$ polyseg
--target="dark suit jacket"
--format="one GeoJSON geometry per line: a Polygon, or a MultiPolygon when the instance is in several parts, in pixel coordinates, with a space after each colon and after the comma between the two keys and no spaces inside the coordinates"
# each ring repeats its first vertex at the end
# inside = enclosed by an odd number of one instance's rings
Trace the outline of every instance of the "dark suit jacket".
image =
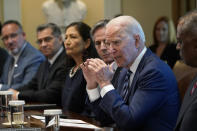
{"type": "Polygon", "coordinates": [[[197,119],[197,92],[196,88],[192,94],[191,95],[191,91],[195,82],[197,81],[197,75],[192,81],[190,85],[185,94],[181,107],[178,118],[176,125],[175,131],[197,131],[197,123],[196,125],[197,119]]]}
{"type": "Polygon", "coordinates": [[[14,68],[14,72],[12,78],[11,86],[8,85],[8,73],[10,68],[11,62],[11,57],[8,57],[8,58],[4,66],[3,74],[2,75],[0,81],[3,85],[1,89],[2,90],[7,90],[10,88],[17,89],[22,86],[28,83],[33,77],[37,71],[37,70],[39,66],[45,59],[41,52],[36,49],[28,43],[27,44],[21,53],[21,54],[17,62],[17,67],[14,68]]]}
{"type": "Polygon", "coordinates": [[[64,64],[66,60],[65,55],[66,55],[65,50],[57,57],[57,58],[53,64],[49,69],[46,67],[48,62],[47,60],[40,65],[38,70],[36,74],[32,80],[27,84],[26,85],[19,88],[18,91],[20,92],[18,96],[19,99],[24,100],[27,102],[33,102],[52,103],[59,104],[60,106],[61,100],[61,90],[65,80],[65,73],[64,64]],[[48,75],[47,76],[48,69],[49,71],[48,75]]]}
{"type": "Polygon", "coordinates": [[[180,103],[177,85],[176,80],[169,66],[162,61],[156,56],[148,49],[139,64],[132,82],[127,98],[126,102],[124,102],[121,96],[120,96],[124,79],[124,76],[126,72],[124,69],[121,70],[119,76],[118,84],[114,85],[117,90],[112,90],[107,93],[103,98],[96,101],[92,103],[94,110],[98,120],[105,124],[109,124],[115,122],[117,126],[123,130],[142,131],[172,131],[175,125],[177,119],[180,103]]]}
{"type": "Polygon", "coordinates": [[[0,78],[3,71],[3,67],[7,59],[8,55],[7,51],[5,49],[1,48],[0,49],[0,78]]]}

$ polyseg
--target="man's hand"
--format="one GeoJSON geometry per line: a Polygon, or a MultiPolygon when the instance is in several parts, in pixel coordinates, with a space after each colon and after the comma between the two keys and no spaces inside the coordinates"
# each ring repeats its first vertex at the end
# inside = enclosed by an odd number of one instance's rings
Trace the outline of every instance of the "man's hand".
{"type": "Polygon", "coordinates": [[[88,70],[88,73],[92,74],[92,79],[98,83],[100,87],[101,88],[112,83],[109,81],[111,81],[113,76],[113,73],[110,68],[106,63],[105,65],[105,62],[100,59],[96,58],[97,59],[88,59],[85,64],[85,66],[88,70]]]}
{"type": "Polygon", "coordinates": [[[97,88],[98,84],[97,84],[95,76],[96,74],[90,70],[89,71],[88,64],[89,64],[88,59],[87,61],[81,64],[80,66],[83,72],[83,74],[85,78],[87,83],[87,87],[88,89],[92,89],[97,88]]]}
{"type": "Polygon", "coordinates": [[[18,94],[19,92],[13,89],[9,89],[8,91],[12,91],[13,92],[12,99],[14,100],[18,100],[18,94]]]}

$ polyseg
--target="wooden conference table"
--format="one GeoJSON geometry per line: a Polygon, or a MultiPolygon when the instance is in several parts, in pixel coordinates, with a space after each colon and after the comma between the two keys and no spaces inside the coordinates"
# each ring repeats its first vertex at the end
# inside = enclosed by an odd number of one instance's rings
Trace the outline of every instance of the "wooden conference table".
{"type": "MultiPolygon", "coordinates": [[[[28,123],[24,125],[24,128],[41,128],[42,130],[43,131],[52,131],[52,128],[45,129],[45,127],[44,123],[37,119],[31,117],[31,115],[36,115],[43,116],[43,110],[25,110],[24,115],[25,113],[25,122],[27,122],[28,123]]],[[[75,113],[69,112],[64,112],[64,116],[65,114],[66,118],[71,119],[77,119],[82,120],[86,122],[94,125],[100,128],[101,129],[97,130],[95,131],[103,131],[107,130],[98,126],[99,125],[98,122],[93,119],[83,116],[80,115],[75,113]]],[[[90,131],[95,130],[95,129],[82,128],[78,127],[66,127],[60,126],[60,131],[90,131]]],[[[0,117],[0,131],[3,129],[7,128],[11,128],[10,127],[3,124],[4,123],[8,122],[7,117],[0,117]]]]}

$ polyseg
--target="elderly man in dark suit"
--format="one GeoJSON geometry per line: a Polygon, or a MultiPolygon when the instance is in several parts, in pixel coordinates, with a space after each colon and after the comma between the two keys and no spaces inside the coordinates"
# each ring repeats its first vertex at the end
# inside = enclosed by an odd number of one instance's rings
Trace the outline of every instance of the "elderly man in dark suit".
{"type": "MultiPolygon", "coordinates": [[[[195,11],[190,12],[184,16],[180,18],[178,23],[177,30],[177,39],[178,41],[177,48],[180,49],[180,53],[181,57],[186,64],[193,67],[197,67],[197,10],[193,10],[195,11]]],[[[196,131],[197,129],[197,123],[196,125],[197,117],[197,89],[196,91],[197,83],[197,75],[192,81],[187,90],[185,94],[178,118],[175,129],[175,131],[196,131]]]]}
{"type": "Polygon", "coordinates": [[[61,32],[58,26],[54,24],[50,23],[46,24],[44,24],[39,26],[37,29],[37,42],[39,46],[42,53],[46,56],[47,60],[42,63],[33,79],[27,84],[17,89],[19,91],[12,90],[14,93],[14,99],[19,99],[24,100],[28,102],[34,102],[51,103],[60,104],[61,102],[61,90],[65,80],[65,74],[64,65],[66,60],[65,57],[66,54],[62,42],[61,32]]]}
{"type": "Polygon", "coordinates": [[[41,62],[42,62],[46,59],[45,58],[40,51],[31,46],[31,44],[26,41],[25,33],[23,31],[22,27],[20,23],[14,20],[10,20],[5,22],[2,26],[1,32],[2,38],[1,38],[11,56],[7,59],[5,64],[4,67],[3,73],[0,79],[0,90],[7,90],[11,88],[14,89],[18,89],[19,87],[24,85],[28,83],[32,78],[35,74],[41,62]]]}
{"type": "Polygon", "coordinates": [[[130,16],[121,16],[111,20],[107,25],[105,33],[106,37],[106,42],[109,47],[116,62],[119,67],[124,67],[118,76],[118,82],[114,85],[110,82],[112,74],[108,65],[106,65],[101,59],[88,59],[81,67],[87,81],[87,90],[94,112],[97,116],[97,118],[101,123],[106,124],[115,123],[117,127],[122,130],[143,131],[172,131],[175,125],[178,114],[180,104],[176,80],[169,66],[163,62],[148,49],[145,46],[145,35],[140,25],[137,20],[130,16]],[[98,82],[101,91],[95,86],[98,82]]]}

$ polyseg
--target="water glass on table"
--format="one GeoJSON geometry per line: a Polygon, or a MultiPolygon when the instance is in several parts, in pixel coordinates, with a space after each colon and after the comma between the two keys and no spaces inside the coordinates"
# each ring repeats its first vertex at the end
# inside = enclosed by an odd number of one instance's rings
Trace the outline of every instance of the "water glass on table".
{"type": "Polygon", "coordinates": [[[11,124],[12,128],[15,124],[17,126],[23,127],[24,121],[24,107],[25,101],[21,100],[17,100],[13,101],[9,101],[9,105],[8,118],[7,116],[8,120],[8,122],[11,124]]]}
{"type": "Polygon", "coordinates": [[[52,128],[50,127],[54,128],[51,130],[55,131],[59,131],[60,127],[59,124],[60,116],[58,116],[62,114],[62,110],[60,109],[47,109],[49,110],[44,110],[45,122],[45,128],[52,128]]]}
{"type": "Polygon", "coordinates": [[[0,91],[0,116],[3,117],[7,116],[8,108],[9,101],[13,99],[12,98],[13,92],[11,91],[0,91]]]}

